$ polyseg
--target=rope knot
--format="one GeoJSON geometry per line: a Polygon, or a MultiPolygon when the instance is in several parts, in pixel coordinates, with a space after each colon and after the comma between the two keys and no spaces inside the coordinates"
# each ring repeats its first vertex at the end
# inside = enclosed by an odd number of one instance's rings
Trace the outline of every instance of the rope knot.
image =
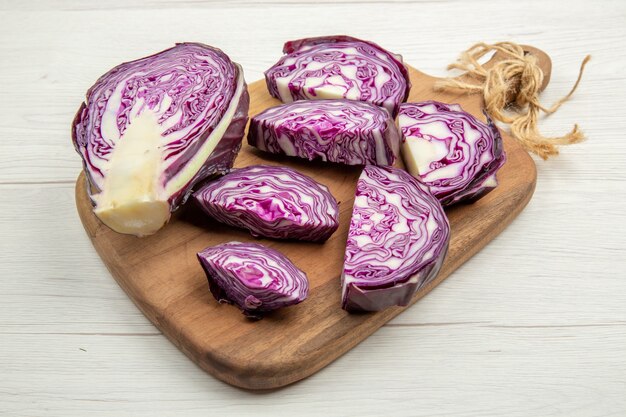
{"type": "Polygon", "coordinates": [[[520,45],[510,42],[501,42],[494,44],[478,43],[462,53],[457,62],[449,65],[447,69],[458,69],[464,71],[466,75],[477,83],[470,83],[451,78],[442,80],[435,85],[435,90],[440,91],[460,90],[470,94],[482,93],[487,113],[496,120],[510,125],[511,134],[527,151],[532,152],[544,159],[558,154],[558,145],[573,144],[584,140],[584,136],[577,125],[566,135],[559,137],[545,137],[538,130],[538,118],[541,111],[547,114],[553,114],[574,93],[581,79],[584,68],[591,56],[586,56],[582,63],[577,81],[569,93],[549,108],[544,107],[538,99],[544,80],[544,74],[538,64],[536,57],[525,52],[520,45]],[[495,63],[490,69],[486,68],[477,61],[491,51],[500,52],[504,58],[495,63]]]}

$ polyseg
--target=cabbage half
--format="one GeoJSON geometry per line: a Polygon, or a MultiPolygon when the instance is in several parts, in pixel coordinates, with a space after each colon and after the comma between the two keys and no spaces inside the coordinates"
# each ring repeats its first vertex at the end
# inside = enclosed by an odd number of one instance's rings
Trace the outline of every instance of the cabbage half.
{"type": "Polygon", "coordinates": [[[394,305],[407,306],[418,289],[429,283],[438,273],[447,252],[450,232],[447,218],[441,205],[424,184],[403,170],[390,167],[370,166],[365,167],[358,181],[350,227],[347,241],[342,282],[342,307],[349,311],[377,311],[394,305]]]}
{"type": "Polygon", "coordinates": [[[403,64],[401,56],[392,54],[374,43],[346,36],[325,36],[327,37],[308,38],[287,42],[283,47],[284,56],[273,66],[264,73],[270,94],[286,103],[298,100],[347,98],[346,99],[365,101],[386,108],[394,117],[400,103],[406,100],[411,86],[407,69],[403,64]]]}
{"type": "Polygon", "coordinates": [[[393,120],[386,110],[369,103],[342,99],[310,101],[304,100],[269,108],[251,119],[248,135],[248,143],[264,151],[309,159],[317,159],[351,165],[393,165],[399,152],[400,136],[393,120]]]}
{"type": "Polygon", "coordinates": [[[205,212],[214,219],[232,226],[248,229],[253,236],[261,236],[280,239],[292,239],[308,241],[324,241],[332,235],[338,227],[338,204],[327,187],[293,169],[282,166],[257,165],[234,170],[230,173],[214,181],[209,182],[195,193],[194,197],[205,212]]]}
{"type": "Polygon", "coordinates": [[[226,172],[230,169],[240,148],[248,113],[249,99],[242,69],[220,50],[200,43],[182,43],[154,55],[119,65],[100,77],[90,89],[74,120],[72,136],[75,147],[82,158],[95,213],[102,222],[117,232],[141,236],[155,233],[169,220],[171,213],[184,202],[197,182],[211,175],[226,172]]]}
{"type": "Polygon", "coordinates": [[[302,302],[307,297],[309,286],[306,274],[295,266],[289,259],[279,252],[256,243],[229,242],[216,246],[207,248],[197,254],[198,259],[207,276],[210,290],[217,301],[236,304],[245,315],[251,318],[261,318],[264,313],[302,302]]]}
{"type": "Polygon", "coordinates": [[[496,172],[504,165],[506,158],[503,148],[502,138],[497,128],[487,116],[487,124],[480,121],[456,104],[447,104],[434,101],[428,101],[419,103],[404,103],[399,107],[398,122],[403,137],[402,155],[409,172],[423,181],[445,207],[460,202],[470,202],[479,199],[497,186],[496,172]]]}

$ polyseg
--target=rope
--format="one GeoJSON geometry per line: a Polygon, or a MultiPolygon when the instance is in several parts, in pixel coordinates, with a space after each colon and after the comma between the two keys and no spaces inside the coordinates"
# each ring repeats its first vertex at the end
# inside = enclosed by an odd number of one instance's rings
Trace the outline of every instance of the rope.
{"type": "Polygon", "coordinates": [[[546,137],[539,132],[538,123],[540,112],[551,114],[557,111],[560,106],[569,99],[576,90],[581,80],[584,69],[591,57],[587,55],[582,62],[577,80],[570,92],[549,108],[542,105],[539,100],[539,93],[544,79],[544,75],[534,55],[526,54],[520,45],[510,42],[501,42],[494,44],[478,43],[462,53],[457,62],[450,64],[447,69],[459,69],[478,81],[478,85],[452,78],[442,80],[435,84],[435,91],[461,90],[469,94],[482,93],[487,112],[495,119],[510,125],[511,134],[528,151],[534,153],[545,160],[552,156],[558,155],[558,146],[578,143],[585,139],[577,124],[567,134],[557,137],[546,137]],[[506,58],[487,69],[477,61],[491,51],[501,52],[506,58]]]}

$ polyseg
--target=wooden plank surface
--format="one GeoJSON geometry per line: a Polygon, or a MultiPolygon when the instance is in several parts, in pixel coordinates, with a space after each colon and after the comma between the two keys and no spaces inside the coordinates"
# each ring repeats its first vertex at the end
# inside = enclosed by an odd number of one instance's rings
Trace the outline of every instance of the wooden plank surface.
{"type": "Polygon", "coordinates": [[[626,208],[626,142],[621,140],[626,122],[620,110],[626,103],[626,51],[616,47],[626,36],[626,4],[617,0],[596,5],[585,1],[384,2],[319,4],[313,1],[279,2],[123,2],[111,3],[76,1],[0,2],[0,193],[0,416],[128,416],[233,414],[241,416],[344,415],[471,416],[624,416],[626,292],[623,225],[626,208]],[[543,97],[549,105],[570,88],[583,55],[590,52],[594,57],[574,99],[541,123],[547,133],[560,134],[579,121],[590,140],[564,151],[557,160],[537,161],[538,183],[532,202],[511,226],[434,291],[333,364],[307,380],[278,391],[258,395],[235,389],[206,375],[157,332],[111,278],[86,237],[74,208],[74,181],[81,164],[70,146],[68,122],[93,79],[119,61],[160,49],[182,39],[218,44],[244,65],[249,82],[262,77],[262,71],[277,59],[284,38],[346,31],[376,40],[428,73],[442,76],[446,65],[475,40],[510,40],[536,45],[550,53],[554,66],[552,80],[543,97]]]}

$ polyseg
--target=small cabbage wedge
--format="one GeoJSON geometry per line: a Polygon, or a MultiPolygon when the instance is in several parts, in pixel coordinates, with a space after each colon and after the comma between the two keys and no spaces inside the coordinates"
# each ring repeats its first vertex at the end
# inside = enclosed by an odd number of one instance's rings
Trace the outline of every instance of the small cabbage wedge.
{"type": "Polygon", "coordinates": [[[497,128],[489,118],[485,124],[464,110],[457,104],[449,104],[433,101],[416,103],[404,103],[399,107],[398,122],[403,138],[401,152],[408,171],[414,176],[421,179],[445,207],[462,202],[468,203],[478,200],[497,186],[496,172],[504,165],[506,157],[503,147],[503,140],[497,128]]]}
{"type": "Polygon", "coordinates": [[[224,302],[237,305],[248,318],[258,319],[268,312],[284,307],[300,303],[307,298],[309,286],[306,274],[295,266],[289,259],[279,252],[259,244],[253,243],[230,242],[207,248],[197,254],[198,259],[207,276],[210,290],[217,301],[224,302]]]}
{"type": "Polygon", "coordinates": [[[72,137],[75,148],[82,158],[95,213],[100,220],[116,232],[141,236],[153,234],[166,224],[172,212],[185,202],[196,183],[212,175],[228,172],[240,148],[247,119],[249,96],[241,67],[220,50],[200,43],[181,43],[160,53],[119,65],[100,77],[90,89],[73,122],[72,137]]]}
{"type": "Polygon", "coordinates": [[[277,154],[283,154],[313,160],[317,159],[350,165],[393,165],[399,153],[400,136],[394,121],[385,109],[366,102],[341,99],[331,100],[303,100],[272,107],[251,118],[248,134],[248,143],[264,151],[277,154]]]}
{"type": "Polygon", "coordinates": [[[342,307],[348,311],[378,311],[391,306],[406,306],[417,291],[431,281],[439,271],[448,249],[450,230],[447,218],[441,205],[424,184],[403,170],[391,167],[370,166],[365,167],[357,183],[357,188],[346,248],[343,273],[341,277],[342,287],[342,307]]]}
{"type": "Polygon", "coordinates": [[[248,229],[254,237],[262,236],[279,239],[290,239],[320,242],[327,240],[336,230],[339,224],[338,218],[339,212],[338,204],[326,186],[291,168],[283,166],[256,165],[233,170],[228,174],[208,183],[194,193],[194,198],[203,210],[211,217],[223,223],[236,227],[248,229]]]}
{"type": "Polygon", "coordinates": [[[283,50],[284,56],[274,65],[265,72],[266,84],[271,95],[286,103],[298,100],[345,99],[364,101],[386,108],[392,116],[396,115],[399,104],[407,99],[411,86],[407,69],[402,62],[402,57],[386,50],[372,42],[341,35],[335,35],[295,40],[285,43],[283,50]]]}

